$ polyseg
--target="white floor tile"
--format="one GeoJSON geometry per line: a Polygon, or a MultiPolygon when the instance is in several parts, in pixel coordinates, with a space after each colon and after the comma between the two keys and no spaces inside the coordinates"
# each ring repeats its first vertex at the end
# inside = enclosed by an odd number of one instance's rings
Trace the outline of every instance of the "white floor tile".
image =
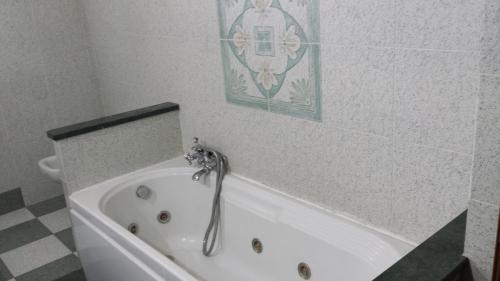
{"type": "Polygon", "coordinates": [[[64,208],[59,210],[40,217],[38,218],[52,233],[56,233],[60,231],[71,227],[71,222],[68,210],[67,208],[64,208]]]}
{"type": "Polygon", "coordinates": [[[17,210],[16,210],[0,216],[0,230],[3,230],[16,225],[30,220],[35,218],[35,217],[28,209],[24,208],[21,209],[17,210]]]}
{"type": "Polygon", "coordinates": [[[54,235],[52,235],[7,252],[0,255],[0,257],[13,275],[18,276],[44,265],[70,254],[72,252],[64,246],[54,235]]]}

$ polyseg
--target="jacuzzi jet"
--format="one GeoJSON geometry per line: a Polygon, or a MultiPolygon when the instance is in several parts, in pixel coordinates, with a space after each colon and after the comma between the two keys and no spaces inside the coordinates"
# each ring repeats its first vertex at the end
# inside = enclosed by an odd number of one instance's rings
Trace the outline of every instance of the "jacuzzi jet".
{"type": "Polygon", "coordinates": [[[157,219],[160,223],[164,224],[168,223],[171,219],[171,215],[170,212],[166,211],[162,211],[158,214],[157,219]]]}
{"type": "Polygon", "coordinates": [[[140,185],[136,190],[136,196],[139,198],[146,200],[150,198],[152,193],[151,189],[148,187],[144,185],[140,185]]]}
{"type": "Polygon", "coordinates": [[[300,277],[306,280],[309,280],[311,276],[311,271],[309,267],[306,263],[300,263],[298,266],[298,273],[300,277]]]}
{"type": "Polygon", "coordinates": [[[252,247],[255,252],[259,254],[262,253],[263,249],[263,245],[261,241],[258,239],[256,238],[252,240],[252,247]]]}
{"type": "Polygon", "coordinates": [[[129,224],[128,228],[127,228],[129,232],[133,233],[131,234],[136,234],[138,231],[138,225],[134,223],[130,223],[132,224],[129,224]]]}

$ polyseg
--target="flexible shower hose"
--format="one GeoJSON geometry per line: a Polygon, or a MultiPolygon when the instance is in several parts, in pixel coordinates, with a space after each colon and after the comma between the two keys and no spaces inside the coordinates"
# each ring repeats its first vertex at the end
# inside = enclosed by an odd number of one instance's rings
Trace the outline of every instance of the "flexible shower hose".
{"type": "Polygon", "coordinates": [[[212,205],[212,209],[210,221],[203,240],[203,247],[202,251],[205,256],[210,256],[213,252],[216,242],[218,230],[220,224],[221,206],[220,197],[222,189],[222,184],[226,171],[226,161],[225,157],[221,154],[217,152],[212,152],[216,160],[216,169],[217,173],[216,180],[216,188],[214,196],[212,205]],[[210,244],[208,247],[208,242],[210,239],[210,244]]]}

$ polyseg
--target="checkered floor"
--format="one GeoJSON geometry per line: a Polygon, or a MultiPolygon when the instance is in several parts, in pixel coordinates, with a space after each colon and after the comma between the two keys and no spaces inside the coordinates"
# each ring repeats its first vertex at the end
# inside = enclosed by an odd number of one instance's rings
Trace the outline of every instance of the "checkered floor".
{"type": "Polygon", "coordinates": [[[81,268],[80,262],[75,252],[76,251],[72,235],[71,224],[63,195],[58,197],[0,215],[0,281],[86,281],[85,277],[81,268]]]}

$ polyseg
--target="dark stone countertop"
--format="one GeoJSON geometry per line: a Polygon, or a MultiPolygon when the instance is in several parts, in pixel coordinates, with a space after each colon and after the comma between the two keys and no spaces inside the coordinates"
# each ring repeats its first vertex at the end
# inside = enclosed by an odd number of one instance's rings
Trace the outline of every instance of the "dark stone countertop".
{"type": "Polygon", "coordinates": [[[179,110],[179,105],[170,102],[142,108],[97,119],[51,130],[47,132],[47,136],[51,139],[56,141],[88,133],[110,127],[146,118],[173,111],[179,110]]]}
{"type": "Polygon", "coordinates": [[[444,280],[448,281],[469,280],[461,277],[468,268],[468,260],[462,256],[464,248],[466,219],[467,214],[464,212],[428,239],[418,246],[399,261],[375,279],[373,281],[433,281],[444,280]]]}

